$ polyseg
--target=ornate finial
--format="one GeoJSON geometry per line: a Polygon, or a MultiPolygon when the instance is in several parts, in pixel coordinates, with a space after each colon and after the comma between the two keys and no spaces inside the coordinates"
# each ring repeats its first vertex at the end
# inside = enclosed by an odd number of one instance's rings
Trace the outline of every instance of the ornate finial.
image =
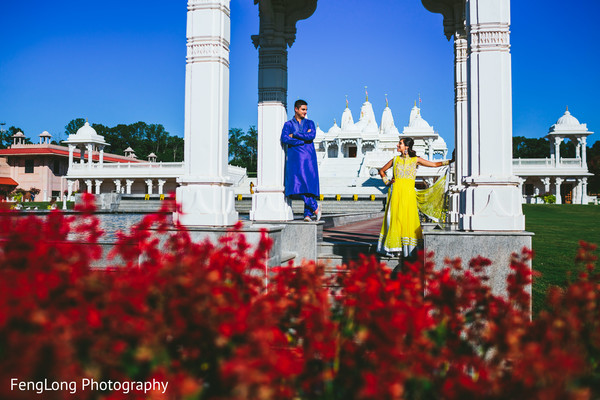
{"type": "Polygon", "coordinates": [[[569,111],[568,106],[567,104],[566,108],[566,112],[568,112],[569,111]]]}
{"type": "Polygon", "coordinates": [[[388,100],[387,96],[389,95],[385,94],[386,106],[386,108],[389,107],[388,100]]]}
{"type": "Polygon", "coordinates": [[[366,101],[368,102],[368,95],[367,86],[365,86],[366,101]]]}
{"type": "Polygon", "coordinates": [[[346,100],[345,98],[346,104],[346,108],[348,108],[348,103],[349,105],[348,100],[348,95],[346,94],[345,96],[346,100]]]}
{"type": "Polygon", "coordinates": [[[418,106],[417,105],[417,100],[415,100],[414,103],[414,107],[418,106]]]}
{"type": "Polygon", "coordinates": [[[337,123],[336,118],[334,118],[334,125],[338,124],[337,123]]]}

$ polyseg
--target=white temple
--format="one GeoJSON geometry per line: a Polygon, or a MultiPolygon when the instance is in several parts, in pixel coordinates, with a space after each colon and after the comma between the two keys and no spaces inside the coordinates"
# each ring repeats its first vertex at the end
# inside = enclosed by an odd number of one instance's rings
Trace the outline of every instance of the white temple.
{"type": "MultiPolygon", "coordinates": [[[[381,124],[378,125],[373,108],[367,97],[361,108],[359,120],[355,123],[347,101],[341,119],[341,127],[335,120],[332,127],[326,132],[317,127],[317,135],[314,142],[319,162],[319,173],[321,181],[321,191],[326,195],[351,193],[356,194],[377,194],[385,190],[378,176],[373,176],[374,168],[380,168],[395,155],[397,143],[402,136],[411,137],[415,140],[414,149],[420,157],[430,160],[447,158],[448,149],[445,141],[421,115],[421,109],[415,104],[410,113],[408,124],[401,134],[395,124],[392,112],[387,102],[381,117],[381,124]]],[[[418,181],[430,184],[440,173],[440,168],[418,168],[418,181]]]]}

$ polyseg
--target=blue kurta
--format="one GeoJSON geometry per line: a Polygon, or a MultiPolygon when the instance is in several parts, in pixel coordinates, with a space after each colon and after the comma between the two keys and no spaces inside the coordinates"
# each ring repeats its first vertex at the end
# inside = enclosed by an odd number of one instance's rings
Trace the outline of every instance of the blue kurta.
{"type": "Polygon", "coordinates": [[[315,148],[313,143],[316,133],[315,125],[313,121],[305,119],[298,123],[295,117],[285,123],[282,130],[281,139],[281,143],[287,146],[286,154],[285,175],[284,182],[286,196],[297,194],[312,194],[316,196],[320,195],[319,184],[318,167],[315,148]],[[289,137],[290,133],[294,136],[289,137]]]}

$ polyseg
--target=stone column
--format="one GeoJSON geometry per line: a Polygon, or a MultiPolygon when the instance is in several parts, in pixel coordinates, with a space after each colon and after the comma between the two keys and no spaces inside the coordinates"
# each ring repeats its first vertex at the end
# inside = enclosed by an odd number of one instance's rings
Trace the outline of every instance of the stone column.
{"type": "Polygon", "coordinates": [[[526,202],[526,197],[525,195],[523,186],[526,180],[518,177],[518,185],[519,191],[521,198],[521,202],[524,203],[526,202]]]}
{"type": "Polygon", "coordinates": [[[86,180],[85,179],[85,183],[87,188],[87,193],[92,193],[93,187],[92,180],[90,179],[86,180]]]}
{"type": "Polygon", "coordinates": [[[163,191],[164,184],[166,183],[166,180],[158,179],[158,194],[160,195],[164,194],[163,191]]]}
{"type": "MultiPolygon", "coordinates": [[[[462,181],[467,175],[470,154],[468,134],[468,110],[467,101],[468,85],[467,62],[468,44],[465,24],[466,12],[465,0],[422,0],[423,4],[429,11],[442,14],[444,18],[443,23],[445,36],[449,39],[454,38],[455,117],[455,151],[454,178],[452,183],[449,187],[450,194],[449,199],[449,222],[458,223],[460,215],[460,193],[464,188],[462,181]]],[[[447,154],[443,154],[445,159],[447,154]]]]}
{"type": "Polygon", "coordinates": [[[342,158],[344,157],[342,149],[342,140],[338,138],[339,139],[336,139],[338,147],[338,151],[337,158],[342,158]]]}
{"type": "Polygon", "coordinates": [[[560,145],[563,139],[562,137],[556,136],[554,138],[554,152],[555,166],[560,166],[560,158],[561,160],[560,153],[560,145]]]}
{"type": "Polygon", "coordinates": [[[149,194],[149,195],[153,194],[153,180],[151,179],[146,179],[145,182],[147,186],[147,194],[149,194]]]}
{"type": "Polygon", "coordinates": [[[68,145],[69,151],[69,155],[68,168],[70,169],[73,164],[74,155],[75,145],[69,144],[68,145]]]}
{"type": "Polygon", "coordinates": [[[430,139],[426,139],[427,151],[427,159],[429,160],[433,160],[433,139],[429,138],[430,139]]]}
{"type": "Polygon", "coordinates": [[[546,194],[550,193],[550,186],[551,180],[549,177],[545,177],[541,179],[541,181],[544,185],[544,190],[545,190],[544,194],[546,194]]]}
{"type": "Polygon", "coordinates": [[[132,185],[134,182],[134,180],[131,180],[127,179],[126,182],[126,194],[131,194],[131,189],[132,185]]]}
{"type": "Polygon", "coordinates": [[[101,185],[103,182],[104,181],[100,179],[96,179],[95,182],[95,194],[100,194],[101,192],[101,185]]]}
{"type": "Polygon", "coordinates": [[[72,201],[73,188],[75,181],[73,180],[69,180],[68,178],[67,182],[67,186],[68,190],[67,197],[68,201],[72,201]]]}
{"type": "Polygon", "coordinates": [[[104,145],[100,145],[99,148],[99,167],[101,167],[103,166],[104,152],[104,145]]]}
{"type": "Polygon", "coordinates": [[[187,58],[185,88],[185,111],[184,146],[185,174],[177,180],[180,184],[176,191],[176,197],[181,206],[180,211],[174,212],[174,222],[189,226],[226,226],[235,224],[238,220],[238,214],[235,210],[234,203],[233,182],[227,173],[228,151],[229,80],[230,0],[188,0],[187,27],[187,58]]]}
{"type": "Polygon", "coordinates": [[[120,193],[121,192],[121,188],[122,184],[120,179],[115,179],[113,181],[115,185],[115,191],[116,193],[120,193]]]}
{"type": "Polygon", "coordinates": [[[287,47],[294,43],[296,34],[295,22],[311,15],[316,7],[316,0],[300,0],[293,2],[282,0],[262,0],[254,2],[259,4],[260,27],[258,35],[253,35],[252,40],[259,53],[258,83],[258,161],[257,182],[252,199],[251,220],[274,221],[284,221],[294,219],[290,203],[284,196],[284,182],[285,152],[280,142],[281,130],[287,118],[287,47]]]}
{"type": "Polygon", "coordinates": [[[90,143],[86,145],[87,149],[88,161],[88,169],[90,169],[92,168],[93,160],[93,145],[90,143]]]}
{"type": "Polygon", "coordinates": [[[576,184],[573,188],[572,197],[572,204],[582,204],[581,201],[581,189],[582,183],[581,178],[576,178],[576,184]]]}
{"type": "Polygon", "coordinates": [[[585,177],[581,179],[582,184],[581,187],[581,204],[588,204],[589,201],[587,193],[587,178],[585,177]]]}
{"type": "Polygon", "coordinates": [[[522,211],[521,196],[518,179],[513,175],[512,164],[512,97],[510,39],[510,0],[468,0],[466,4],[466,23],[468,46],[467,68],[468,78],[468,156],[466,175],[463,181],[465,187],[461,192],[461,204],[459,228],[468,231],[520,231],[525,229],[525,219],[522,211]]]}
{"type": "Polygon", "coordinates": [[[577,137],[578,143],[581,148],[581,165],[584,167],[588,166],[587,165],[587,138],[585,137],[577,137]]]}
{"type": "Polygon", "coordinates": [[[560,192],[561,184],[562,184],[564,180],[561,178],[557,178],[559,177],[555,178],[555,190],[556,204],[562,204],[561,191],[560,192]]]}

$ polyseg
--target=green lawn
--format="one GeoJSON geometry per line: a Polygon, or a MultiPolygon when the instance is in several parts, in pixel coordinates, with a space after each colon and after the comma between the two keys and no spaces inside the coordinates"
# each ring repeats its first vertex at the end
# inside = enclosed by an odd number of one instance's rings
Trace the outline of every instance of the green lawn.
{"type": "Polygon", "coordinates": [[[533,269],[541,273],[541,276],[534,278],[533,291],[533,309],[535,313],[543,308],[547,287],[554,285],[565,287],[571,278],[576,273],[574,260],[578,246],[579,241],[582,240],[600,245],[600,206],[576,205],[523,205],[523,211],[526,217],[526,230],[535,233],[532,244],[535,255],[533,262],[533,269]]]}

